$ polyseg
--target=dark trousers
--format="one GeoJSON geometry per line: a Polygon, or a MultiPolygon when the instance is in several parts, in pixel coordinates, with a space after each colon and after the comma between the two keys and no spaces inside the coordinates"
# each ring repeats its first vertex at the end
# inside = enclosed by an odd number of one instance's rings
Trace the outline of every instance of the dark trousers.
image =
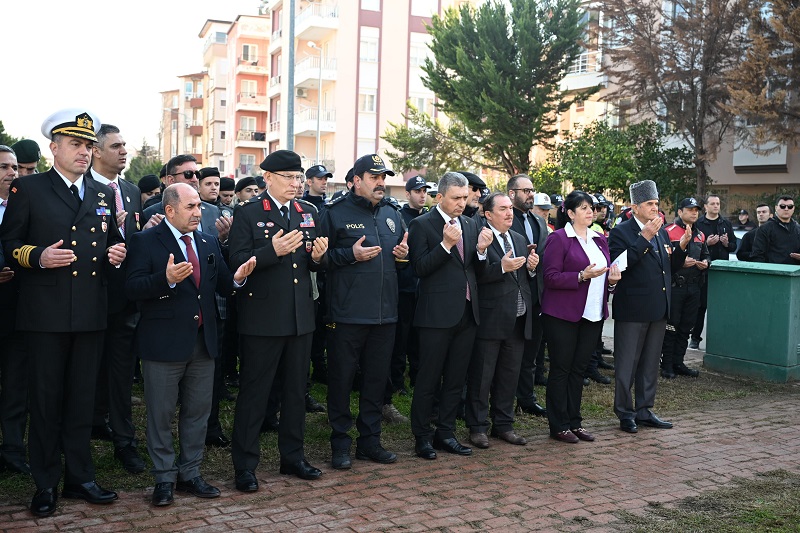
{"type": "Polygon", "coordinates": [[[259,440],[261,427],[267,414],[267,405],[274,382],[281,382],[281,416],[278,437],[278,445],[281,461],[294,463],[304,459],[305,405],[304,399],[312,336],[308,334],[296,336],[269,337],[242,335],[240,340],[241,356],[240,389],[236,404],[232,444],[232,456],[234,468],[238,470],[254,470],[259,462],[260,453],[259,440]]]}
{"type": "Polygon", "coordinates": [[[700,303],[691,333],[691,338],[699,343],[702,339],[702,334],[704,327],[705,318],[707,310],[708,288],[708,283],[704,283],[700,290],[700,303]]]}
{"type": "Polygon", "coordinates": [[[27,424],[28,402],[28,356],[26,351],[23,333],[16,331],[7,336],[0,338],[0,431],[2,431],[2,443],[0,451],[5,459],[14,462],[26,462],[26,456],[24,440],[27,424]]]}
{"type": "Polygon", "coordinates": [[[61,456],[63,452],[65,467],[65,483],[80,484],[95,480],[95,470],[90,449],[90,443],[97,372],[103,345],[104,331],[71,333],[25,332],[29,356],[30,410],[29,454],[32,476],[38,489],[57,487],[61,477],[62,465],[61,456]]]}
{"type": "MultiPolygon", "coordinates": [[[[532,332],[532,338],[525,341],[519,376],[516,389],[517,402],[522,406],[531,406],[538,401],[534,388],[534,379],[536,374],[542,372],[537,366],[543,335],[543,325],[540,305],[536,304],[533,309],[532,332]]],[[[541,353],[542,365],[545,354],[541,353]]]]}
{"type": "Polygon", "coordinates": [[[628,322],[615,320],[614,329],[615,379],[614,411],[620,420],[627,419],[636,419],[645,420],[650,418],[650,410],[654,404],[658,379],[660,358],[667,319],[663,319],[652,322],[628,322]],[[635,385],[635,406],[631,390],[635,385]]]}
{"type": "Polygon", "coordinates": [[[332,450],[349,450],[352,440],[348,433],[353,424],[352,414],[350,408],[350,394],[357,368],[361,372],[362,378],[359,401],[359,412],[356,424],[359,434],[357,441],[357,448],[370,449],[380,444],[382,407],[386,383],[389,378],[389,369],[396,324],[372,325],[337,323],[335,328],[329,331],[333,350],[328,353],[328,390],[327,401],[329,421],[332,429],[330,440],[332,450]]]}
{"type": "Polygon", "coordinates": [[[390,376],[384,396],[384,404],[389,404],[394,391],[399,390],[405,386],[406,360],[411,366],[410,374],[416,377],[418,362],[418,340],[417,329],[412,326],[416,307],[416,294],[407,292],[400,292],[398,309],[399,315],[399,320],[396,328],[393,351],[390,366],[390,376]]]}
{"type": "Polygon", "coordinates": [[[454,438],[456,416],[464,386],[471,356],[477,327],[472,310],[471,303],[467,300],[460,320],[455,326],[448,328],[419,328],[420,342],[420,367],[411,407],[411,421],[412,431],[415,437],[431,440],[434,436],[439,439],[454,438]],[[435,430],[429,425],[436,395],[439,394],[438,415],[435,430]]]}
{"type": "Polygon", "coordinates": [[[321,288],[319,297],[315,302],[315,330],[312,335],[312,339],[310,356],[310,360],[317,372],[324,371],[327,365],[326,359],[327,329],[324,318],[326,306],[325,301],[325,292],[321,288]]]}
{"type": "Polygon", "coordinates": [[[224,322],[224,327],[222,331],[222,349],[221,353],[224,363],[224,373],[227,378],[237,378],[239,374],[239,345],[238,322],[238,312],[234,295],[228,298],[226,309],[227,318],[224,322]]]}
{"type": "Polygon", "coordinates": [[[699,309],[701,296],[701,287],[697,284],[688,284],[688,285],[672,287],[670,313],[670,317],[668,321],[662,347],[662,368],[671,369],[675,365],[683,364],[689,337],[696,320],[699,309]]]}
{"type": "Polygon", "coordinates": [[[136,357],[132,347],[135,329],[139,318],[135,305],[131,304],[120,312],[109,314],[107,328],[105,332],[103,352],[98,374],[93,425],[102,425],[108,416],[108,422],[113,431],[115,447],[136,446],[135,429],[132,419],[132,409],[131,398],[136,357]]]}
{"type": "Polygon", "coordinates": [[[600,331],[598,334],[597,342],[593,351],[590,356],[590,358],[583,376],[588,378],[591,373],[598,369],[600,361],[602,361],[602,351],[603,347],[602,334],[602,325],[604,321],[601,321],[601,326],[600,331]]]}
{"type": "Polygon", "coordinates": [[[514,414],[514,400],[525,343],[524,334],[526,315],[517,318],[511,337],[503,339],[476,339],[469,365],[467,383],[466,412],[466,422],[471,433],[487,433],[491,418],[493,428],[501,433],[513,430],[514,414]]]}
{"type": "Polygon", "coordinates": [[[598,336],[602,331],[603,321],[592,322],[582,318],[579,322],[571,322],[547,315],[543,315],[547,334],[550,360],[550,368],[546,393],[546,404],[549,426],[551,435],[567,430],[580,428],[582,424],[580,409],[583,389],[583,377],[592,354],[596,346],[598,336]]]}

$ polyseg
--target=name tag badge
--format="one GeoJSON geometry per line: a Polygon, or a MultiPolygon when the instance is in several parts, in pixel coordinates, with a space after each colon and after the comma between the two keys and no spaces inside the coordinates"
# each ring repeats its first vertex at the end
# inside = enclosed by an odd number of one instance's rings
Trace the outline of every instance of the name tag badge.
{"type": "Polygon", "coordinates": [[[302,213],[302,220],[300,224],[300,227],[315,227],[315,225],[312,214],[310,213],[302,213]]]}

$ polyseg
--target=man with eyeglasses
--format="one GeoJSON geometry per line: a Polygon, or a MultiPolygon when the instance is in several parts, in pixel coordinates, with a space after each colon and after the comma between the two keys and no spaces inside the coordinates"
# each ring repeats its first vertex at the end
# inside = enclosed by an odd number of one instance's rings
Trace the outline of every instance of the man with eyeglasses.
{"type": "MultiPolygon", "coordinates": [[[[199,192],[199,181],[201,177],[196,158],[191,155],[179,155],[172,158],[166,165],[165,184],[169,186],[175,183],[187,183],[199,192]]],[[[224,244],[227,240],[231,224],[231,218],[223,217],[219,208],[204,201],[201,205],[201,223],[198,230],[216,237],[224,244]]],[[[164,210],[163,203],[158,203],[145,209],[144,214],[148,221],[147,227],[151,227],[151,222],[160,223],[164,216],[164,210]],[[155,214],[160,215],[155,219],[150,219],[155,214]]]]}
{"type": "Polygon", "coordinates": [[[780,264],[800,265],[800,224],[791,218],[795,212],[795,203],[794,198],[788,195],[782,195],[776,204],[775,215],[760,227],[756,231],[751,257],[752,261],[780,264]]]}
{"type": "Polygon", "coordinates": [[[311,203],[295,199],[296,191],[305,179],[299,155],[289,150],[278,150],[268,155],[260,165],[269,186],[265,193],[238,207],[230,239],[231,264],[237,266],[255,257],[257,265],[244,290],[238,291],[237,298],[240,357],[240,391],[235,410],[232,453],[236,490],[253,493],[259,489],[255,471],[260,459],[260,430],[267,413],[267,405],[272,386],[281,386],[281,417],[277,435],[281,473],[309,480],[317,479],[323,472],[309,464],[304,454],[305,404],[306,385],[312,337],[315,326],[311,273],[324,269],[328,239],[320,236],[317,210],[311,203]]]}
{"type": "MultiPolygon", "coordinates": [[[[531,308],[532,324],[532,333],[530,338],[525,341],[522,364],[517,387],[517,410],[537,416],[546,416],[546,409],[539,404],[534,388],[534,381],[545,382],[543,361],[536,361],[543,335],[540,300],[543,288],[541,282],[542,276],[541,263],[538,263],[534,276],[528,276],[532,298],[531,308]]],[[[524,236],[527,246],[535,246],[536,255],[543,256],[548,230],[545,219],[533,213],[535,195],[531,179],[526,174],[516,174],[507,183],[508,194],[512,201],[514,218],[511,229],[524,236]]]]}

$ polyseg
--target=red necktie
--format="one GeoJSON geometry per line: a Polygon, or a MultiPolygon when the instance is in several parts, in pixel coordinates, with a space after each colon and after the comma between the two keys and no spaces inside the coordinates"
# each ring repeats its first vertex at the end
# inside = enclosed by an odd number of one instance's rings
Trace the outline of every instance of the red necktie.
{"type": "MultiPolygon", "coordinates": [[[[179,238],[186,244],[187,254],[187,258],[193,268],[192,276],[195,284],[199,290],[201,276],[200,271],[200,267],[198,259],[192,245],[192,240],[190,236],[186,235],[183,235],[179,238]]],[[[199,311],[199,317],[198,328],[203,324],[202,312],[199,311]]]]}
{"type": "MultiPolygon", "coordinates": [[[[115,197],[115,201],[116,213],[117,215],[125,210],[122,202],[121,193],[116,182],[109,182],[109,186],[114,190],[115,197]]],[[[124,239],[124,224],[119,226],[119,230],[124,239]]]]}
{"type": "MultiPolygon", "coordinates": [[[[463,232],[462,236],[457,243],[457,249],[461,258],[463,263],[465,257],[464,253],[463,232]]],[[[466,293],[466,299],[471,302],[471,294],[469,284],[467,280],[466,293]]],[[[452,219],[448,222],[452,225],[456,225],[456,219],[452,219]]]]}

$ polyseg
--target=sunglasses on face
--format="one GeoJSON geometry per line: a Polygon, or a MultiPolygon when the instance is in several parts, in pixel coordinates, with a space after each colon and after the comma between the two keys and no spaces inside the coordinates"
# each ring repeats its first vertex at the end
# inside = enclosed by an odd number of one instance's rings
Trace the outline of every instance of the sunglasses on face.
{"type": "Polygon", "coordinates": [[[780,204],[778,207],[782,209],[790,210],[794,208],[796,206],[792,205],[784,204],[780,204]]]}
{"type": "Polygon", "coordinates": [[[186,180],[190,180],[194,177],[195,177],[199,180],[201,176],[199,171],[186,170],[178,173],[172,174],[170,175],[175,176],[180,176],[182,175],[186,180]]]}

